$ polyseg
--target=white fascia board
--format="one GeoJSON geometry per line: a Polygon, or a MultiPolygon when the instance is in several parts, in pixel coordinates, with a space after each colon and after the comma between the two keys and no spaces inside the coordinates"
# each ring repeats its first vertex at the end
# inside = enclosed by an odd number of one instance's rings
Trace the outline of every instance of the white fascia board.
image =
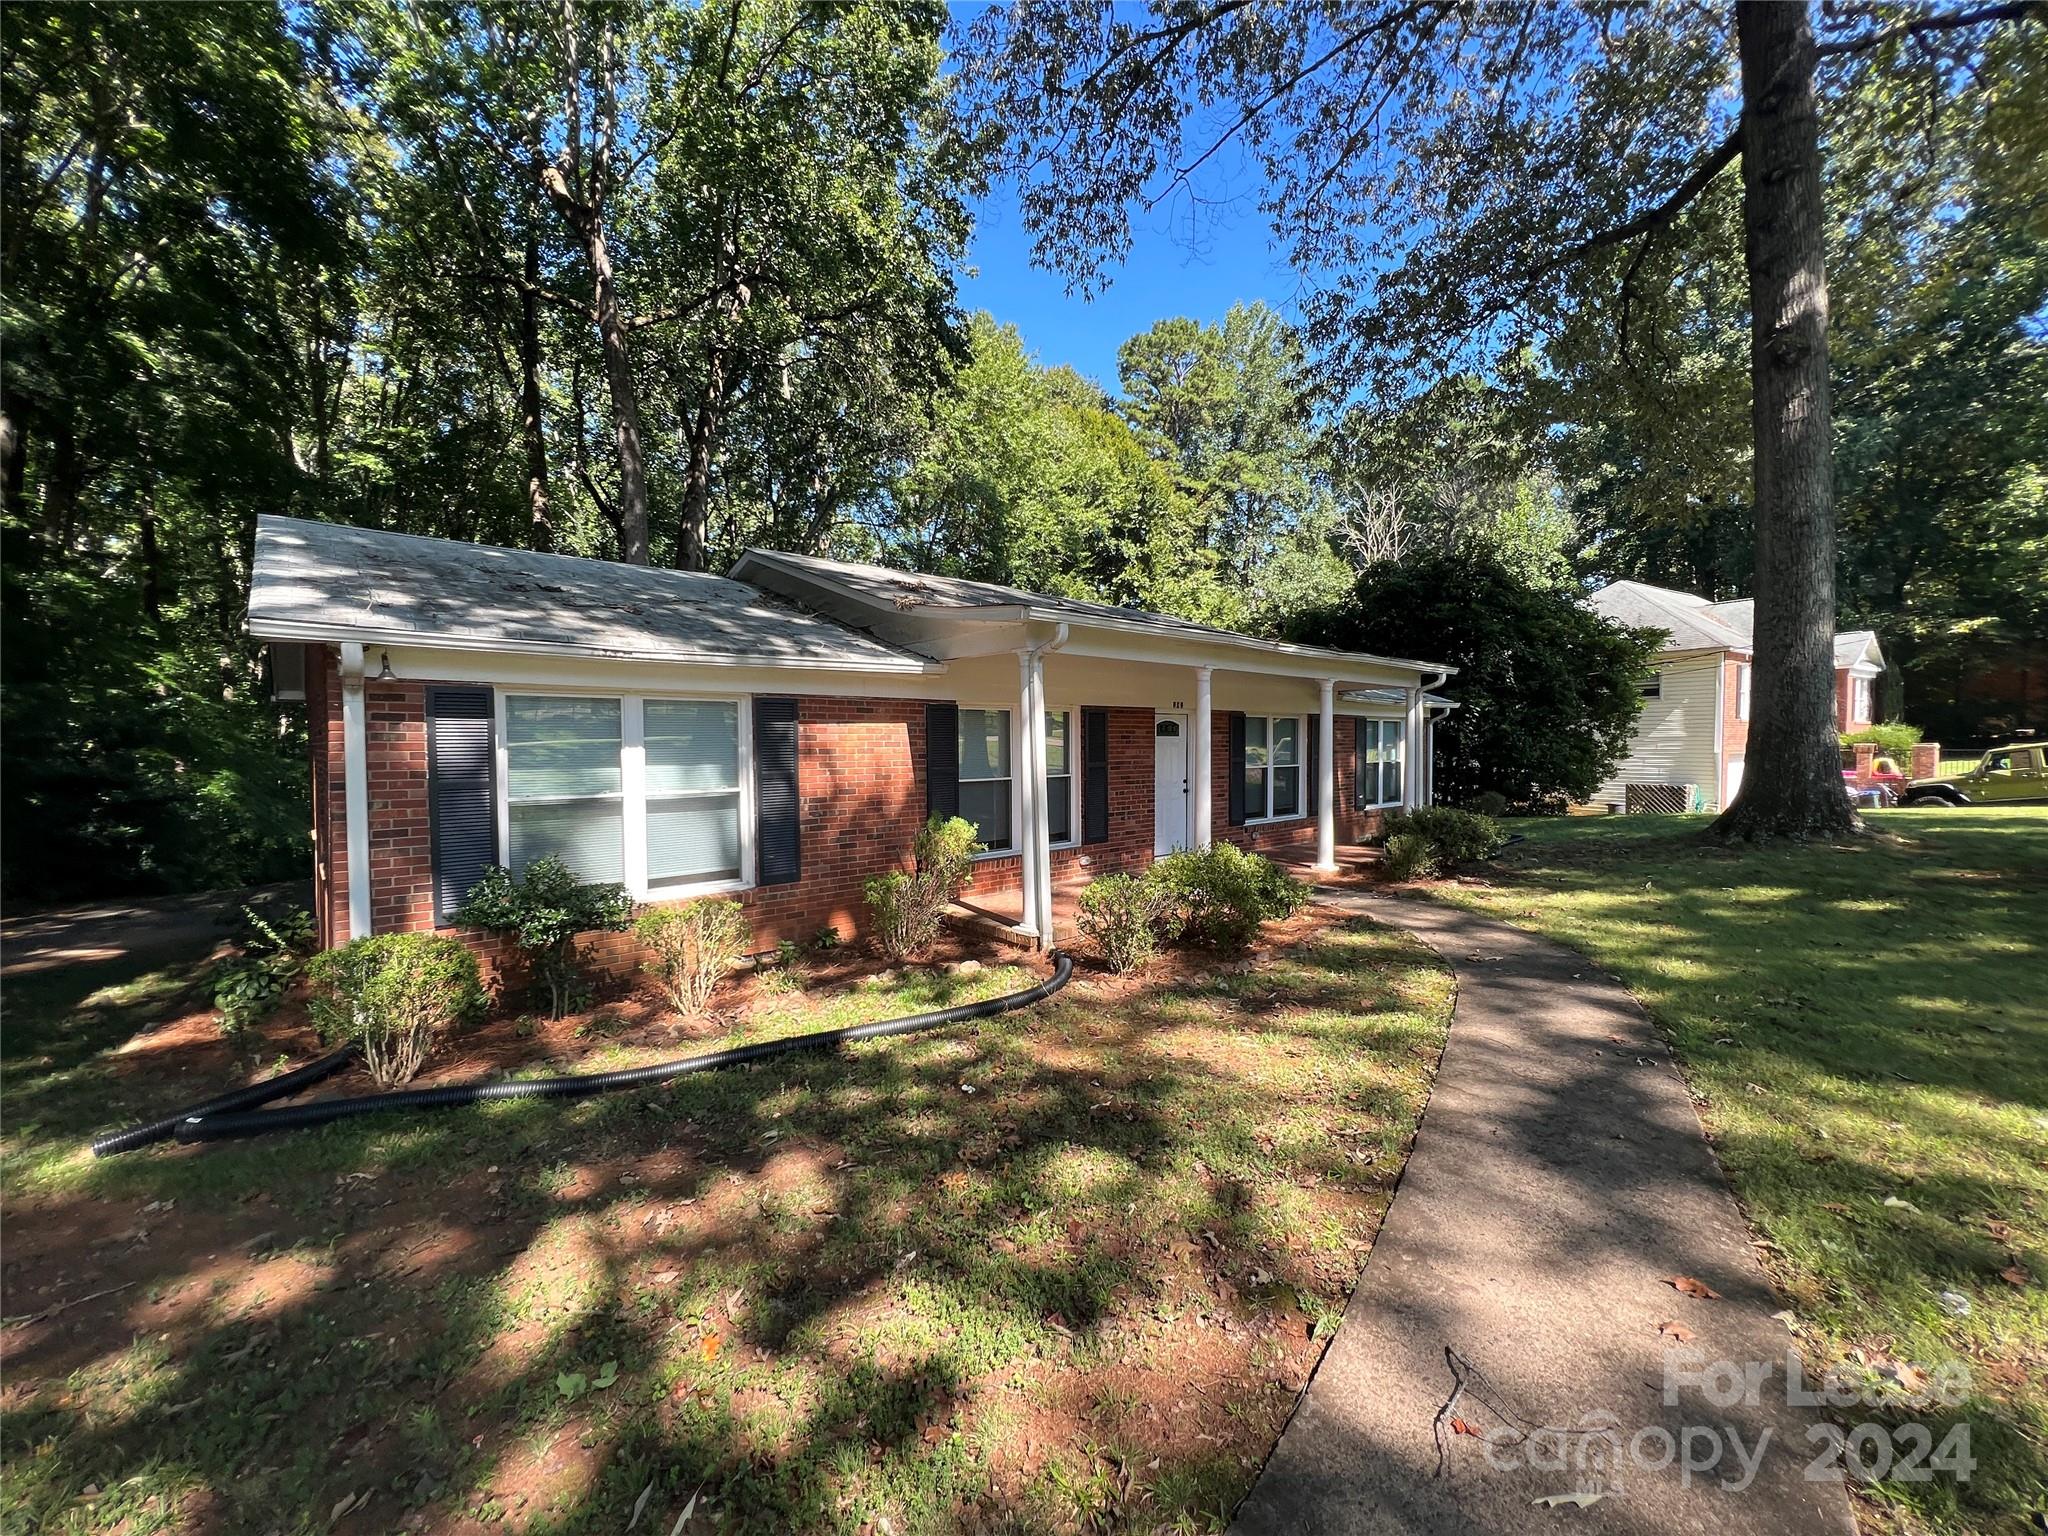
{"type": "Polygon", "coordinates": [[[360,642],[366,646],[450,651],[482,655],[544,656],[604,661],[771,670],[814,671],[876,675],[923,675],[944,673],[945,662],[910,656],[861,660],[837,658],[794,659],[772,656],[679,655],[673,652],[611,649],[541,641],[493,640],[405,631],[379,631],[350,625],[303,622],[269,622],[252,613],[246,625],[248,633],[258,640],[318,643],[360,642]]]}
{"type": "MultiPolygon", "coordinates": [[[[930,622],[962,624],[1068,624],[1074,633],[1093,630],[1139,637],[1157,646],[1218,649],[1233,653],[1247,650],[1276,657],[1299,658],[1305,665],[1292,668],[1256,667],[1189,653],[1161,657],[1154,652],[1091,650],[1086,653],[1110,659],[1227,666],[1231,669],[1307,677],[1332,676],[1330,664],[1401,672],[1458,673],[1448,664],[1265,641],[1218,632],[1184,635],[1169,633],[1140,620],[1123,621],[1027,603],[981,605],[917,604],[901,607],[877,599],[874,594],[826,573],[780,565],[770,553],[748,551],[729,573],[732,580],[747,581],[750,568],[764,564],[815,583],[874,610],[930,622]]],[[[1015,648],[1001,645],[984,654],[1015,648]]],[[[1071,643],[1062,652],[1077,652],[1071,643]]]]}
{"type": "Polygon", "coordinates": [[[369,647],[372,671],[385,655],[397,677],[410,680],[453,681],[536,692],[637,695],[649,697],[738,698],[767,693],[842,698],[950,699],[952,684],[947,678],[923,675],[805,671],[799,668],[706,668],[687,663],[612,660],[578,656],[523,656],[392,645],[369,647]]]}

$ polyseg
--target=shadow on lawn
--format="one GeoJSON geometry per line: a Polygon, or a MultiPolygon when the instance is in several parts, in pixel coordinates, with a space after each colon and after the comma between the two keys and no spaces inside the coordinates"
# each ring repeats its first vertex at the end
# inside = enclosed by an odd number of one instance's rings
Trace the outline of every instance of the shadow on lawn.
{"type": "MultiPolygon", "coordinates": [[[[397,1122],[352,1121],[303,1137],[145,1155],[10,1215],[7,1311],[19,1315],[124,1286],[1,1335],[10,1379],[0,1437],[11,1469],[0,1514],[44,1528],[322,1529],[343,1497],[368,1493],[334,1528],[391,1529],[412,1509],[434,1530],[490,1521],[618,1530],[644,1488],[661,1531],[702,1486],[739,1530],[854,1528],[888,1510],[915,1528],[1037,1528],[1220,1516],[1247,1484],[1313,1354],[1295,1305],[1339,1308],[1399,1164],[1442,1032],[1439,979],[1402,941],[1359,930],[1249,977],[1085,996],[952,1032],[677,1082],[665,1090],[564,1106],[526,1102],[397,1122]],[[1271,1070],[1233,1076],[1166,1049],[1213,1029],[1271,1070]],[[1203,1381],[1232,1391],[1157,1417],[1142,1412],[1203,1381]],[[1300,1007],[1352,1009],[1350,1029],[1300,1007]],[[1237,1316],[1235,1335],[1189,1321],[1237,1316]],[[1059,1394],[1100,1388],[1102,1402],[1075,1404],[1059,1394]],[[1285,1342],[1262,1324],[1295,1319],[1285,1342]]],[[[43,1030],[8,1085],[18,1143],[111,1118],[91,1097],[96,1060],[153,1005],[130,1003],[43,1030]]],[[[54,1013],[100,977],[41,982],[54,1013]]]]}
{"type": "Polygon", "coordinates": [[[1963,1531],[2048,1505],[2048,1306],[2041,1283],[2048,1274],[2048,1161],[2048,816],[1906,813],[1873,818],[1883,837],[1813,850],[1722,850],[1664,821],[1543,827],[1509,855],[1492,885],[1451,895],[1574,946],[1622,977],[1671,1034],[1738,1193],[1808,1328],[1807,1346],[1824,1364],[1855,1355],[1928,1364],[1960,1356],[1974,1371],[1980,1394],[1968,1407],[1980,1469],[1972,1482],[1888,1486],[1885,1495],[1963,1531]]]}

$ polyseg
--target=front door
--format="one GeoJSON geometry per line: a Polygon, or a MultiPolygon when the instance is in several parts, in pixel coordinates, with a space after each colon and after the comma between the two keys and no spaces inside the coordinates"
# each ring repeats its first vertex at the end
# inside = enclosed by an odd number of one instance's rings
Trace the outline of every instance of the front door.
{"type": "Polygon", "coordinates": [[[1162,855],[1191,846],[1190,828],[1188,726],[1186,715],[1160,714],[1155,719],[1155,855],[1162,855]]]}

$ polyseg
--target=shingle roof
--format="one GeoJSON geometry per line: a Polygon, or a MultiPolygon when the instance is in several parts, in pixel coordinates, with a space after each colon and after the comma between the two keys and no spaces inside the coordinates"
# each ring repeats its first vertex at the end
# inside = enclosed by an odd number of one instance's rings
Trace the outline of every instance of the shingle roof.
{"type": "MultiPolygon", "coordinates": [[[[1590,594],[1587,601],[1597,611],[1618,622],[1637,627],[1654,627],[1671,632],[1664,648],[1668,651],[1723,649],[1750,651],[1754,634],[1754,599],[1711,602],[1691,594],[1631,581],[1617,581],[1590,594]]],[[[1876,633],[1870,630],[1837,633],[1833,642],[1835,669],[1844,669],[1862,661],[1869,652],[1878,651],[1879,665],[1883,662],[1876,633]]]]}
{"type": "Polygon", "coordinates": [[[1616,581],[1592,593],[1587,600],[1596,611],[1626,626],[1666,630],[1669,636],[1664,648],[1671,651],[1749,649],[1751,643],[1750,626],[1729,621],[1740,616],[1732,613],[1725,618],[1719,610],[1742,608],[1742,604],[1714,605],[1694,595],[1631,581],[1616,581]]]}
{"type": "Polygon", "coordinates": [[[1032,592],[998,583],[908,571],[862,562],[839,561],[778,551],[748,549],[733,569],[734,576],[772,584],[777,570],[810,577],[873,607],[911,615],[997,619],[1023,617],[1099,625],[1181,639],[1257,648],[1277,656],[1310,659],[1346,658],[1426,671],[1456,672],[1446,664],[1339,651],[1267,640],[1165,614],[1078,598],[1032,592]]]}
{"type": "Polygon", "coordinates": [[[730,578],[502,548],[281,517],[259,517],[248,626],[257,638],[383,642],[733,665],[748,664],[900,673],[942,670],[940,664],[730,578]]]}

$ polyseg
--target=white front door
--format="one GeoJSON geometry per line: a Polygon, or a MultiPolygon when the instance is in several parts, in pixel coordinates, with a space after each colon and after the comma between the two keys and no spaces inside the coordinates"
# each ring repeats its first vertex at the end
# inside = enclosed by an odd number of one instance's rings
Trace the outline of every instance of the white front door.
{"type": "Polygon", "coordinates": [[[1163,855],[1191,845],[1190,821],[1188,729],[1187,716],[1178,714],[1159,714],[1155,721],[1155,855],[1163,855]]]}

